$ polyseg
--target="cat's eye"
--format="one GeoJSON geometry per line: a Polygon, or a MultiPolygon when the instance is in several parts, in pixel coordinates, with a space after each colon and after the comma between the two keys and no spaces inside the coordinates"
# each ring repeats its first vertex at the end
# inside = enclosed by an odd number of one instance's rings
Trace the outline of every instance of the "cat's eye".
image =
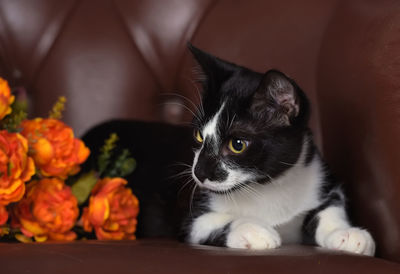
{"type": "Polygon", "coordinates": [[[239,154],[246,150],[247,146],[248,146],[248,142],[247,141],[236,138],[231,138],[228,145],[229,150],[236,154],[239,154]]]}
{"type": "Polygon", "coordinates": [[[197,142],[202,143],[203,141],[204,140],[202,135],[200,131],[198,130],[196,130],[195,133],[195,140],[196,138],[197,142]]]}

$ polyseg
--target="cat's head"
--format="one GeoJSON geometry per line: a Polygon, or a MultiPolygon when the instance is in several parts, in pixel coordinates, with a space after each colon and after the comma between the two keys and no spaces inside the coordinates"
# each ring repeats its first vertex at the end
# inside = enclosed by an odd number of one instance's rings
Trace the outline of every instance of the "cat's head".
{"type": "Polygon", "coordinates": [[[302,148],[305,134],[308,130],[309,106],[306,96],[294,82],[282,73],[276,70],[270,70],[263,74],[222,60],[189,45],[190,49],[205,75],[201,81],[203,86],[202,101],[194,121],[195,126],[194,137],[198,145],[195,149],[195,154],[192,169],[192,176],[198,185],[217,193],[222,193],[235,190],[252,183],[267,183],[281,174],[297,162],[302,148]]]}

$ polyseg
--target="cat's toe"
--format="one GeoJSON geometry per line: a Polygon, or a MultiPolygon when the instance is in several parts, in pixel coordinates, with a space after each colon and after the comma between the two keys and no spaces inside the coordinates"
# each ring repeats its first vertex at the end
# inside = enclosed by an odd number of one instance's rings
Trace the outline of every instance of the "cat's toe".
{"type": "Polygon", "coordinates": [[[346,229],[338,229],[329,234],[326,239],[323,246],[332,249],[341,250],[361,254],[371,256],[373,256],[375,252],[375,244],[369,232],[365,230],[358,228],[351,227],[346,229]]]}
{"type": "Polygon", "coordinates": [[[228,234],[227,241],[227,246],[233,248],[252,249],[257,250],[266,249],[270,249],[275,248],[281,245],[281,240],[279,234],[272,228],[268,229],[256,224],[248,223],[244,223],[239,225],[228,234]]]}

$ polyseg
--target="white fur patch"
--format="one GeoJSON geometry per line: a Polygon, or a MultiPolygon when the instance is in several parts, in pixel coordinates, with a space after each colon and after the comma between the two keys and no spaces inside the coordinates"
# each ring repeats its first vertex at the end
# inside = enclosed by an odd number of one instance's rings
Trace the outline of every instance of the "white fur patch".
{"type": "Polygon", "coordinates": [[[235,221],[231,225],[231,230],[227,237],[227,246],[232,248],[251,249],[270,249],[275,248],[281,245],[281,240],[279,235],[277,231],[271,227],[253,220],[240,219],[235,221]]]}
{"type": "Polygon", "coordinates": [[[306,215],[302,214],[295,217],[291,220],[288,222],[283,224],[276,227],[275,228],[278,232],[282,239],[283,244],[292,244],[301,243],[303,239],[303,237],[302,228],[305,216],[306,215]]]}
{"type": "Polygon", "coordinates": [[[190,236],[190,242],[195,244],[199,243],[203,240],[207,239],[211,233],[215,230],[222,228],[227,224],[233,220],[233,216],[228,214],[212,212],[200,216],[193,222],[191,231],[190,236]]]}
{"type": "Polygon", "coordinates": [[[363,229],[353,227],[345,229],[339,229],[335,230],[330,234],[326,238],[324,242],[323,247],[355,253],[371,256],[373,256],[375,252],[375,244],[369,232],[363,229]]]}
{"type": "Polygon", "coordinates": [[[217,127],[219,118],[222,111],[225,105],[225,103],[223,103],[221,107],[217,113],[214,116],[204,127],[202,131],[203,139],[203,144],[201,148],[195,152],[194,158],[192,166],[192,176],[197,184],[200,186],[203,186],[203,182],[200,181],[196,176],[194,171],[197,164],[200,153],[204,146],[204,142],[205,142],[207,138],[211,138],[213,137],[216,141],[218,137],[217,132],[218,134],[217,127]]]}
{"type": "Polygon", "coordinates": [[[343,229],[351,227],[348,222],[346,214],[343,208],[344,207],[332,206],[325,209],[318,213],[319,223],[316,232],[316,241],[319,245],[324,246],[324,241],[328,234],[337,229],[343,229]]]}
{"type": "Polygon", "coordinates": [[[217,113],[214,116],[204,127],[202,131],[202,133],[205,141],[207,139],[205,138],[212,137],[216,138],[218,137],[217,132],[218,134],[217,129],[218,121],[220,117],[220,115],[225,105],[225,103],[223,103],[221,107],[217,113]]]}

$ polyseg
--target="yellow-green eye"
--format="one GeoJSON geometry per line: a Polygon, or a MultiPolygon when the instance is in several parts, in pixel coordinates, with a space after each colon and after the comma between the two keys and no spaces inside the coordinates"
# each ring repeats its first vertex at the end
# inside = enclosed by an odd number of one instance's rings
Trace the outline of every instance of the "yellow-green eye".
{"type": "Polygon", "coordinates": [[[231,151],[236,154],[239,154],[243,152],[247,147],[247,142],[243,140],[235,138],[232,138],[229,142],[228,146],[231,151]]]}
{"type": "Polygon", "coordinates": [[[203,141],[203,137],[200,131],[198,129],[195,133],[195,139],[200,143],[204,142],[203,141]]]}

